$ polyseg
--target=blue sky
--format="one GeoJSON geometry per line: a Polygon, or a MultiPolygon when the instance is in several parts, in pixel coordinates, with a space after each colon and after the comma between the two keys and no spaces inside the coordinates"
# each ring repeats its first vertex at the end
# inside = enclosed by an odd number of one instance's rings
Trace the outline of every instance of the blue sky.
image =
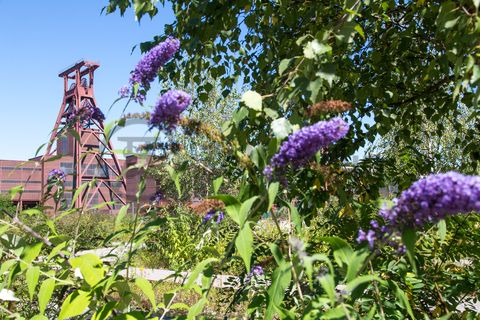
{"type": "MultiPolygon", "coordinates": [[[[131,54],[133,46],[162,34],[164,24],[172,22],[173,18],[170,8],[163,8],[154,20],[143,18],[140,25],[129,11],[123,18],[118,13],[109,15],[99,13],[108,0],[70,0],[28,1],[0,0],[0,155],[0,159],[9,159],[24,160],[33,156],[37,147],[48,140],[50,131],[53,127],[62,99],[63,82],[58,73],[82,58],[99,62],[102,66],[96,71],[95,90],[98,105],[105,113],[116,98],[118,89],[128,82],[129,73],[141,56],[138,48],[131,54]]],[[[114,120],[120,114],[121,105],[117,105],[114,110],[107,115],[107,121],[114,120]]],[[[141,111],[141,106],[130,104],[129,111],[141,111]]],[[[152,92],[147,100],[147,104],[152,104],[156,94],[152,92]]],[[[114,139],[115,148],[124,147],[117,145],[114,139]]]]}

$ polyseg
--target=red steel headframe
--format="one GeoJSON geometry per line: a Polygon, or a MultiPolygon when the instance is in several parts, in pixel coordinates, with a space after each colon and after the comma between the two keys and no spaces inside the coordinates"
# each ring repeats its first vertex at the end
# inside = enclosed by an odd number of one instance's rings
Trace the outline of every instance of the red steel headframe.
{"type": "MultiPolygon", "coordinates": [[[[89,206],[93,199],[100,199],[106,202],[109,210],[115,210],[118,206],[126,204],[126,181],[123,175],[121,166],[109,139],[105,134],[103,121],[93,119],[86,125],[77,119],[74,124],[70,124],[69,133],[62,129],[67,125],[67,116],[73,110],[78,111],[87,104],[96,107],[96,100],[94,96],[94,72],[100,65],[96,63],[82,60],[59,74],[64,81],[64,96],[46,152],[45,161],[57,154],[69,155],[72,162],[72,196],[83,184],[88,183],[75,203],[75,207],[89,206]],[[68,151],[58,150],[59,143],[61,137],[66,135],[68,151]],[[56,141],[56,150],[51,149],[56,141]]],[[[43,181],[43,191],[47,181],[43,181]]]]}

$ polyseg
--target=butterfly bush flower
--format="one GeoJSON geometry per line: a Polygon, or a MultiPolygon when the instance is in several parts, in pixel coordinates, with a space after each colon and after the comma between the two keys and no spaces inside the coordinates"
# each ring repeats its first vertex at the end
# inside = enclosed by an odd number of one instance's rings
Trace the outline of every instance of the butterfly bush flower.
{"type": "Polygon", "coordinates": [[[87,102],[80,110],[72,109],[66,116],[66,121],[68,125],[72,124],[78,119],[82,124],[87,123],[91,120],[94,120],[98,122],[102,122],[105,120],[105,116],[102,111],[98,108],[87,102]]]}
{"type": "Polygon", "coordinates": [[[260,276],[264,274],[264,271],[262,267],[257,265],[253,267],[251,271],[251,274],[256,276],[260,276]]]}
{"type": "Polygon", "coordinates": [[[105,119],[105,117],[103,113],[99,108],[94,106],[91,104],[86,104],[82,110],[84,110],[81,118],[82,122],[89,121],[91,118],[91,120],[95,120],[99,122],[103,122],[105,119]]]}
{"type": "Polygon", "coordinates": [[[264,271],[262,267],[258,265],[254,266],[253,266],[250,272],[246,275],[245,280],[244,280],[246,284],[250,283],[253,277],[259,277],[263,275],[264,275],[264,271]]]}
{"type": "Polygon", "coordinates": [[[124,98],[130,96],[130,89],[127,85],[123,86],[119,89],[118,93],[121,98],[124,98]]]}
{"type": "Polygon", "coordinates": [[[349,125],[342,119],[337,117],[327,121],[321,121],[313,125],[305,127],[295,132],[289,136],[287,140],[283,142],[279,150],[272,158],[269,166],[264,169],[264,173],[267,178],[271,177],[274,170],[283,168],[290,164],[296,167],[302,166],[319,150],[341,139],[348,133],[349,125]]]}
{"type": "Polygon", "coordinates": [[[176,125],[180,119],[180,115],[188,106],[191,102],[191,96],[188,94],[180,90],[170,90],[163,94],[160,98],[156,104],[155,108],[151,115],[150,124],[153,128],[155,126],[161,129],[173,129],[176,125]]]}
{"type": "Polygon", "coordinates": [[[150,199],[154,204],[158,204],[163,200],[164,196],[162,192],[160,191],[156,191],[155,193],[150,199]]]}
{"type": "Polygon", "coordinates": [[[360,230],[357,240],[358,242],[368,241],[371,248],[375,240],[384,241],[394,234],[400,235],[403,230],[414,228],[420,228],[429,223],[435,223],[451,215],[462,214],[473,212],[480,212],[480,176],[469,176],[454,172],[447,173],[430,175],[413,183],[411,187],[401,193],[400,197],[394,200],[394,205],[390,208],[383,208],[378,212],[385,222],[385,226],[380,227],[376,221],[371,221],[372,229],[367,232],[360,230]]]}
{"type": "Polygon", "coordinates": [[[202,220],[202,224],[204,224],[211,220],[216,216],[217,217],[215,221],[216,224],[222,223],[220,222],[223,221],[225,217],[224,214],[225,213],[221,211],[217,211],[217,209],[213,209],[209,211],[208,211],[202,220]]]}
{"type": "Polygon", "coordinates": [[[219,212],[218,213],[216,221],[217,224],[221,223],[222,220],[223,222],[224,218],[224,213],[221,211],[219,212]]]}
{"type": "Polygon", "coordinates": [[[47,179],[49,183],[56,182],[58,182],[63,183],[65,180],[65,174],[62,170],[58,169],[54,169],[49,172],[48,177],[47,179]]]}
{"type": "Polygon", "coordinates": [[[130,85],[133,86],[136,82],[145,88],[148,88],[150,83],[154,80],[159,70],[167,61],[171,59],[180,48],[180,44],[179,40],[169,36],[169,38],[154,47],[143,56],[131,74],[130,81],[130,85]]]}

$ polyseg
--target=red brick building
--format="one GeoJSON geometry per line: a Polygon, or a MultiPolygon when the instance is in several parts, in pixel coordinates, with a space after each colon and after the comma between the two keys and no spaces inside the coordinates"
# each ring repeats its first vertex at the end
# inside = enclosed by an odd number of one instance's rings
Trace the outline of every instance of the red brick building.
{"type": "MultiPolygon", "coordinates": [[[[40,158],[34,158],[27,161],[15,160],[0,160],[0,193],[8,193],[10,189],[19,186],[23,186],[24,190],[21,195],[17,195],[14,199],[15,203],[21,202],[23,207],[32,207],[38,205],[41,201],[46,190],[42,190],[42,185],[45,185],[49,172],[54,169],[60,169],[66,173],[66,180],[64,184],[66,190],[65,195],[67,203],[71,203],[73,182],[73,157],[65,155],[60,158],[52,161],[46,161],[42,167],[40,158]]],[[[111,188],[128,203],[132,203],[136,201],[135,196],[142,172],[142,170],[136,169],[131,169],[126,172],[125,176],[127,184],[127,194],[125,194],[120,186],[121,181],[111,182],[111,188]]],[[[149,202],[156,192],[156,182],[151,178],[147,178],[146,188],[142,196],[141,203],[149,202]]],[[[98,164],[91,164],[86,168],[86,172],[93,177],[99,177],[107,175],[109,168],[100,168],[98,164]]],[[[124,160],[120,159],[119,161],[123,170],[130,166],[137,164],[138,158],[134,156],[129,156],[124,160]]],[[[89,204],[89,206],[105,202],[97,193],[89,204]]],[[[50,200],[45,204],[52,205],[52,201],[50,200]]],[[[105,189],[104,192],[110,192],[105,189]]],[[[120,202],[116,204],[119,207],[120,202]]]]}

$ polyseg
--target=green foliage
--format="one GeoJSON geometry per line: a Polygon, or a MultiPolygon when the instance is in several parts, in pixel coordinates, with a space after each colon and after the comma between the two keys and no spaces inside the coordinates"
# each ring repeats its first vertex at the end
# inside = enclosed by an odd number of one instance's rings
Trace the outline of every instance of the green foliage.
{"type": "MultiPolygon", "coordinates": [[[[9,195],[1,193],[0,194],[0,210],[5,211],[6,211],[11,214],[13,214],[14,213],[16,209],[9,195]]],[[[2,212],[2,214],[3,216],[4,212],[2,212]]]]}
{"type": "MultiPolygon", "coordinates": [[[[161,182],[171,207],[138,206],[131,220],[125,221],[127,206],[122,209],[118,218],[66,210],[60,205],[51,217],[39,210],[20,212],[6,210],[1,222],[1,288],[13,291],[19,307],[0,301],[0,310],[11,318],[31,317],[44,318],[143,319],[178,315],[192,319],[206,314],[218,274],[236,275],[223,312],[225,318],[240,305],[245,317],[271,319],[382,319],[473,318],[477,315],[469,302],[479,298],[479,216],[474,213],[426,226],[425,230],[405,230],[402,237],[408,253],[402,256],[386,243],[373,251],[356,243],[356,235],[394,194],[385,194],[382,188],[396,186],[403,191],[420,176],[434,171],[455,169],[474,174],[478,169],[480,76],[478,39],[480,34],[479,1],[309,1],[178,1],[172,5],[176,20],[165,28],[165,34],[179,36],[183,52],[160,71],[165,87],[176,86],[193,93],[195,105],[183,119],[177,131],[167,133],[169,142],[184,146],[172,154],[162,149],[143,153],[156,163],[144,171],[161,182]],[[346,138],[314,155],[303,167],[287,167],[280,182],[268,181],[263,172],[284,139],[296,130],[331,116],[310,113],[307,106],[331,99],[352,102],[354,108],[345,115],[352,126],[346,138]],[[132,273],[131,265],[175,269],[182,282],[160,297],[155,294],[156,285],[132,273]],[[226,217],[222,222],[207,221],[178,203],[182,200],[199,196],[222,201],[226,217]],[[121,246],[127,252],[113,253],[108,261],[90,253],[78,255],[79,250],[106,245],[121,246]],[[356,151],[373,143],[380,152],[354,165],[347,161],[356,151]],[[179,298],[185,291],[196,296],[186,304],[179,298]]],[[[132,6],[138,21],[145,15],[156,16],[163,1],[110,0],[105,12],[125,11],[132,6]]],[[[163,36],[140,46],[144,52],[160,41],[163,36]]]]}
{"type": "Polygon", "coordinates": [[[207,258],[214,257],[219,258],[224,253],[229,241],[232,239],[234,230],[228,219],[223,221],[219,225],[202,223],[203,217],[183,207],[177,207],[172,210],[167,210],[162,214],[165,214],[165,221],[149,238],[145,240],[144,248],[140,250],[138,265],[152,268],[162,268],[182,271],[191,269],[199,262],[207,258]]]}

